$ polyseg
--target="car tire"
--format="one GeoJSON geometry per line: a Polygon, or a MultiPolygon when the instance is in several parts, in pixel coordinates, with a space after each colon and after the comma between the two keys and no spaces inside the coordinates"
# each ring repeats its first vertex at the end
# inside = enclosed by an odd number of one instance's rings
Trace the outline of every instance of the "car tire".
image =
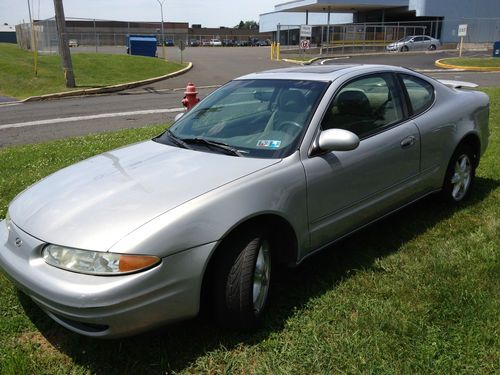
{"type": "Polygon", "coordinates": [[[477,159],[472,147],[468,143],[463,143],[456,149],[450,160],[447,170],[443,187],[442,194],[446,201],[454,204],[458,204],[468,198],[475,178],[475,172],[477,164],[477,159]]]}
{"type": "Polygon", "coordinates": [[[401,47],[400,51],[403,52],[408,52],[409,50],[408,46],[404,46],[402,47],[401,47]]]}
{"type": "Polygon", "coordinates": [[[436,46],[434,45],[430,45],[428,49],[428,50],[433,51],[437,50],[436,49],[436,46]]]}
{"type": "Polygon", "coordinates": [[[222,326],[233,329],[242,330],[251,330],[258,326],[268,303],[271,275],[271,240],[262,230],[252,230],[242,235],[234,236],[227,240],[220,252],[216,263],[215,278],[213,285],[213,311],[216,321],[222,326]]]}

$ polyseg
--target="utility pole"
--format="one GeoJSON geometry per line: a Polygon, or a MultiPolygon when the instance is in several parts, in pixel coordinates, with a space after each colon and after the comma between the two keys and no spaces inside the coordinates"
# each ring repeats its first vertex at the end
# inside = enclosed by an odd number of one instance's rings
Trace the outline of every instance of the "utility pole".
{"type": "Polygon", "coordinates": [[[65,29],[65,21],[64,10],[62,0],[54,0],[55,15],[58,35],[59,43],[59,51],[62,61],[62,65],[65,79],[66,87],[71,88],[76,87],[75,81],[71,57],[67,36],[65,29]]]}
{"type": "Polygon", "coordinates": [[[38,56],[38,51],[36,39],[35,34],[34,23],[31,12],[30,0],[28,0],[28,6],[29,14],[31,29],[31,50],[33,51],[34,63],[34,72],[35,76],[37,76],[38,56]]]}
{"type": "Polygon", "coordinates": [[[161,11],[161,40],[162,47],[163,57],[166,61],[167,58],[165,50],[165,43],[164,26],[163,7],[165,0],[157,0],[158,4],[159,3],[161,11]]]}

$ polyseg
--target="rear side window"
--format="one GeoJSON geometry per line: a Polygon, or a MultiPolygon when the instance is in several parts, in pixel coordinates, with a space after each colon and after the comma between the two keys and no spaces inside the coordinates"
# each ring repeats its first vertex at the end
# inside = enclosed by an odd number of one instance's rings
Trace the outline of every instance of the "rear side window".
{"type": "Polygon", "coordinates": [[[409,99],[411,106],[411,114],[414,115],[421,113],[431,106],[434,100],[434,88],[431,84],[426,81],[416,77],[408,75],[401,75],[403,83],[405,87],[408,94],[409,99]]]}

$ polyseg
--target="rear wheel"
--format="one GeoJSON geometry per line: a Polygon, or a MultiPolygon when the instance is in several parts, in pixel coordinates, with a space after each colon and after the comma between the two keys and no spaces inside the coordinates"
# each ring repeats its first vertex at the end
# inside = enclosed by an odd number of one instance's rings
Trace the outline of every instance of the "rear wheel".
{"type": "Polygon", "coordinates": [[[450,202],[455,203],[460,203],[468,197],[475,177],[475,170],[477,165],[477,161],[472,147],[468,144],[462,144],[457,148],[452,157],[449,164],[444,182],[443,191],[444,198],[450,202]]]}
{"type": "Polygon", "coordinates": [[[216,320],[223,326],[242,330],[251,329],[257,326],[267,306],[271,277],[271,260],[272,256],[270,239],[263,231],[253,230],[241,236],[236,236],[227,240],[220,252],[217,261],[213,286],[213,310],[216,320]]]}
{"type": "Polygon", "coordinates": [[[434,45],[430,45],[428,49],[431,51],[432,51],[436,50],[436,46],[434,45]]]}

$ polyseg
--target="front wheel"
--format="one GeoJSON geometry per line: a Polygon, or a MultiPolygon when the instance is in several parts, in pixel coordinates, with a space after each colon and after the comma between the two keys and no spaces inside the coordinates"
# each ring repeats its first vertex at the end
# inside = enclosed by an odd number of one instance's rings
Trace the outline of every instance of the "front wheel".
{"type": "Polygon", "coordinates": [[[243,330],[255,328],[263,315],[268,301],[271,277],[271,261],[272,257],[271,244],[270,238],[261,231],[250,231],[244,235],[231,238],[223,246],[217,260],[215,278],[213,286],[213,311],[216,319],[221,326],[243,330]]]}
{"type": "Polygon", "coordinates": [[[460,203],[468,197],[475,177],[475,171],[477,164],[475,154],[471,146],[467,144],[462,144],[455,151],[451,159],[447,170],[443,188],[443,195],[446,200],[453,203],[460,203]]]}
{"type": "Polygon", "coordinates": [[[403,46],[400,51],[403,52],[408,52],[409,50],[408,46],[403,46]]]}

